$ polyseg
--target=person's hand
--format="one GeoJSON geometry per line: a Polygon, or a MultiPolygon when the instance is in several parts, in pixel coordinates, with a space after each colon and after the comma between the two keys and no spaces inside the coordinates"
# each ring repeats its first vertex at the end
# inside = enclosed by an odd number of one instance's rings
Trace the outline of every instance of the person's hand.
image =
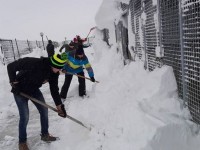
{"type": "Polygon", "coordinates": [[[67,71],[64,69],[61,70],[63,74],[67,74],[67,71]]]}
{"type": "Polygon", "coordinates": [[[20,93],[20,89],[18,85],[19,82],[15,81],[16,82],[12,82],[10,83],[12,87],[11,92],[17,95],[21,94],[20,93]]]}
{"type": "Polygon", "coordinates": [[[60,116],[64,118],[66,118],[67,115],[64,104],[61,104],[57,106],[58,114],[60,116]]]}
{"type": "Polygon", "coordinates": [[[59,73],[60,75],[68,73],[67,72],[67,71],[63,69],[59,71],[59,73]]]}
{"type": "Polygon", "coordinates": [[[95,82],[95,78],[93,77],[90,78],[92,82],[95,82]]]}

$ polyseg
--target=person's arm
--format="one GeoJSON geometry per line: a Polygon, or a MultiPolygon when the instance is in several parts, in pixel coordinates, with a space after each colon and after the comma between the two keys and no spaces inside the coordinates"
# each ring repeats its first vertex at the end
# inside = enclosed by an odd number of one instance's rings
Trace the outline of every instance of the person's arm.
{"type": "Polygon", "coordinates": [[[85,68],[87,71],[90,78],[93,77],[94,77],[94,73],[91,65],[88,60],[87,56],[84,56],[84,60],[83,61],[85,68]]]}
{"type": "Polygon", "coordinates": [[[62,52],[62,50],[65,46],[65,44],[60,48],[59,52],[62,52]]]}
{"type": "Polygon", "coordinates": [[[86,42],[87,40],[87,38],[83,38],[82,40],[81,38],[82,42],[86,42]]]}
{"type": "Polygon", "coordinates": [[[91,46],[89,45],[83,45],[83,48],[87,48],[91,46]]]}
{"type": "Polygon", "coordinates": [[[52,47],[53,54],[55,54],[55,48],[53,44],[52,47]]]}
{"type": "Polygon", "coordinates": [[[66,118],[67,115],[64,104],[62,103],[59,93],[58,81],[59,73],[52,73],[49,80],[50,90],[51,94],[55,104],[58,111],[58,115],[62,117],[66,118]]]}
{"type": "Polygon", "coordinates": [[[63,104],[62,103],[59,93],[58,80],[59,74],[57,73],[53,73],[50,75],[49,84],[51,95],[53,99],[56,106],[61,105],[59,104],[63,104]]]}

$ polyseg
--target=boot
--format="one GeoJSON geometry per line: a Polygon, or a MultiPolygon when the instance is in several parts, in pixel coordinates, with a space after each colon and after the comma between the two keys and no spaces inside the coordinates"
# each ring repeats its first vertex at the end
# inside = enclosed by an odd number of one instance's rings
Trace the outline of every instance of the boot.
{"type": "Polygon", "coordinates": [[[58,140],[57,139],[57,137],[55,137],[49,134],[44,134],[46,135],[41,135],[41,140],[45,141],[46,142],[50,142],[58,140]]]}
{"type": "Polygon", "coordinates": [[[19,150],[29,150],[27,143],[26,142],[24,143],[19,143],[19,150]]]}

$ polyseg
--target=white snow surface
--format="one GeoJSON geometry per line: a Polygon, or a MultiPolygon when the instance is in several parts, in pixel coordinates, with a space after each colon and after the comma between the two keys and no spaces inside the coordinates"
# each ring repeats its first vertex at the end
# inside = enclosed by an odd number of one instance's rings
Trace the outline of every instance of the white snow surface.
{"type": "MultiPolygon", "coordinates": [[[[76,77],[73,78],[68,94],[69,98],[64,103],[67,109],[67,114],[79,120],[87,126],[93,129],[90,131],[69,119],[60,118],[54,111],[49,110],[49,118],[50,126],[49,130],[52,135],[58,136],[60,140],[47,144],[40,141],[40,127],[39,114],[33,104],[29,101],[30,114],[30,118],[28,126],[28,144],[31,150],[123,150],[199,150],[200,145],[199,141],[200,137],[198,133],[198,129],[195,124],[189,121],[190,117],[188,110],[182,108],[181,100],[177,98],[177,87],[172,67],[164,66],[151,72],[143,70],[143,63],[139,61],[130,63],[129,65],[124,66],[120,55],[116,53],[116,48],[114,45],[110,48],[102,41],[100,33],[96,32],[95,39],[92,47],[85,50],[94,70],[95,78],[101,83],[93,83],[87,80],[86,83],[88,98],[83,99],[78,97],[78,82],[76,77]]],[[[0,69],[0,149],[5,150],[13,150],[17,149],[18,139],[18,120],[19,122],[18,110],[13,97],[10,91],[10,87],[7,74],[6,67],[1,64],[0,69]]],[[[41,89],[48,105],[55,106],[51,97],[48,85],[44,85],[41,89]]],[[[38,57],[39,49],[35,49],[29,56],[38,57]]],[[[64,76],[60,74],[59,83],[60,89],[64,81],[64,76]]]]}

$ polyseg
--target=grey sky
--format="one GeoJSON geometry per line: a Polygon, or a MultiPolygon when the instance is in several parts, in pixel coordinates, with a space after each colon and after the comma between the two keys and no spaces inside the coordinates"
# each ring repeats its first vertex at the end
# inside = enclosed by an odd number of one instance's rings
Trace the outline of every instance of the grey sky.
{"type": "Polygon", "coordinates": [[[17,38],[15,39],[26,40],[26,39],[33,40],[41,40],[40,33],[41,31],[50,38],[50,39],[60,41],[64,40],[64,38],[71,39],[78,34],[83,37],[87,36],[88,33],[91,27],[95,26],[95,16],[103,0],[0,0],[0,38],[12,39],[17,38]]]}

